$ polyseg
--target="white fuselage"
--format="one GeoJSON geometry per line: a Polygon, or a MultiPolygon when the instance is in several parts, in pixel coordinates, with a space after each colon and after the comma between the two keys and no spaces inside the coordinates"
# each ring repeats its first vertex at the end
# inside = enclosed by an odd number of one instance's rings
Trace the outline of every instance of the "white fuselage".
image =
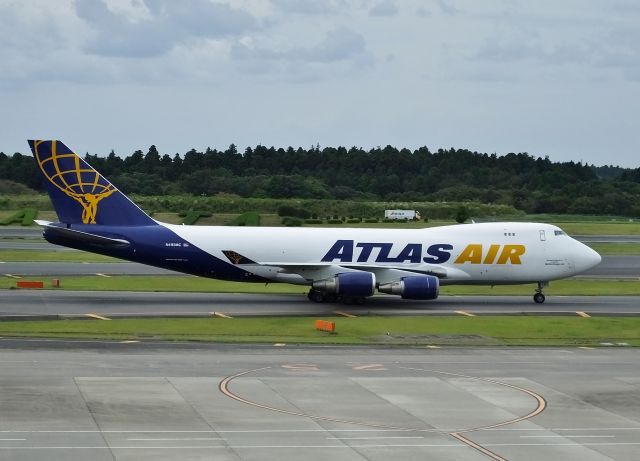
{"type": "Polygon", "coordinates": [[[439,276],[441,284],[514,284],[530,282],[543,282],[569,277],[585,271],[598,264],[602,258],[595,251],[567,235],[556,226],[536,223],[483,223],[416,229],[322,228],[219,227],[164,225],[180,237],[215,257],[227,261],[223,251],[233,251],[256,263],[242,266],[246,271],[272,281],[307,284],[321,276],[323,272],[335,272],[336,267],[375,272],[379,283],[385,283],[397,279],[400,272],[431,273],[439,276]]]}

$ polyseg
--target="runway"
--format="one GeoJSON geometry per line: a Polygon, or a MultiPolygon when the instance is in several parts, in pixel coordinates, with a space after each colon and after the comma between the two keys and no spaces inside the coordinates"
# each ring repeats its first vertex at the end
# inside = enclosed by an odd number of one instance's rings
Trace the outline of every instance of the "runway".
{"type": "Polygon", "coordinates": [[[43,231],[41,227],[37,226],[29,227],[1,226],[0,227],[0,239],[20,239],[27,238],[31,239],[36,238],[42,238],[43,231]]]}
{"type": "Polygon", "coordinates": [[[302,288],[299,295],[211,293],[133,292],[87,292],[43,290],[0,290],[0,319],[21,318],[25,316],[37,316],[51,318],[97,314],[110,318],[156,316],[210,316],[214,312],[234,317],[263,315],[274,316],[294,315],[325,316],[334,316],[336,312],[357,316],[372,315],[484,315],[496,314],[517,315],[529,314],[544,315],[575,315],[579,312],[589,315],[640,315],[639,297],[627,296],[548,296],[545,304],[536,304],[527,296],[442,296],[432,301],[417,301],[401,300],[392,296],[378,295],[368,299],[366,304],[361,306],[308,302],[302,288]]]}
{"type": "Polygon", "coordinates": [[[78,251],[73,249],[56,245],[51,244],[45,241],[34,241],[30,240],[24,241],[4,241],[0,240],[0,249],[9,250],[25,250],[48,251],[78,251]]]}
{"type": "Polygon", "coordinates": [[[54,460],[175,460],[273,460],[292,459],[349,461],[403,459],[482,461],[534,460],[635,461],[640,458],[640,355],[631,349],[414,348],[234,346],[155,343],[120,343],[0,340],[0,458],[19,461],[54,460]]]}
{"type": "Polygon", "coordinates": [[[636,235],[574,235],[572,237],[584,243],[640,243],[640,236],[636,235]]]}

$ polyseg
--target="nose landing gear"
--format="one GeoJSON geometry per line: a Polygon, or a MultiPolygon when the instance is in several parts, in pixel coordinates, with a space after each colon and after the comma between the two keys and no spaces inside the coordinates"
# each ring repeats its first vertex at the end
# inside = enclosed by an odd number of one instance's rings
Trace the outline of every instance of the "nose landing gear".
{"type": "Polygon", "coordinates": [[[533,297],[534,302],[538,304],[544,303],[546,298],[543,292],[543,288],[548,286],[550,284],[547,282],[538,282],[538,286],[533,297]]]}

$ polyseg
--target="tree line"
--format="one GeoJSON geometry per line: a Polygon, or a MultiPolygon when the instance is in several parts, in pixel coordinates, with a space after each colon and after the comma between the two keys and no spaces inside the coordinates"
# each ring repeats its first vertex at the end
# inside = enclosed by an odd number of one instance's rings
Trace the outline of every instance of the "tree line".
{"type": "MultiPolygon", "coordinates": [[[[250,147],[241,152],[232,143],[227,150],[208,149],[202,153],[193,149],[182,155],[160,154],[153,144],[145,154],[141,149],[124,158],[112,151],[106,156],[87,154],[83,157],[124,192],[145,195],[187,195],[210,196],[221,194],[233,194],[243,197],[252,197],[384,201],[423,201],[472,202],[509,205],[528,213],[610,214],[635,217],[640,216],[640,170],[608,166],[596,167],[578,162],[553,162],[546,158],[538,158],[525,153],[511,153],[501,156],[460,149],[440,149],[434,152],[425,147],[412,150],[390,146],[369,149],[340,147],[280,148],[262,146],[250,147]]],[[[31,155],[0,153],[0,179],[9,180],[38,191],[44,190],[44,182],[31,155]]]]}

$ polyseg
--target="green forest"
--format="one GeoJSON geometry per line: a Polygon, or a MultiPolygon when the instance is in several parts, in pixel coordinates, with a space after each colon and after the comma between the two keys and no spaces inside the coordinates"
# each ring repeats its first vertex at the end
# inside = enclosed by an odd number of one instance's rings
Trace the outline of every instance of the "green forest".
{"type": "MultiPolygon", "coordinates": [[[[413,150],[389,146],[369,149],[340,147],[282,148],[258,146],[239,152],[233,143],[227,150],[208,149],[202,153],[192,149],[184,154],[162,154],[152,145],[146,153],[138,150],[126,157],[111,152],[107,155],[86,154],[84,158],[125,193],[152,196],[186,195],[199,196],[230,195],[251,198],[285,198],[403,202],[465,202],[511,206],[526,213],[539,213],[611,215],[640,217],[640,169],[627,169],[610,166],[597,167],[579,162],[553,162],[546,158],[538,158],[525,153],[511,153],[501,156],[458,149],[431,151],[425,147],[413,150]]],[[[44,184],[31,155],[0,153],[0,194],[22,194],[44,190],[44,184]]]]}

